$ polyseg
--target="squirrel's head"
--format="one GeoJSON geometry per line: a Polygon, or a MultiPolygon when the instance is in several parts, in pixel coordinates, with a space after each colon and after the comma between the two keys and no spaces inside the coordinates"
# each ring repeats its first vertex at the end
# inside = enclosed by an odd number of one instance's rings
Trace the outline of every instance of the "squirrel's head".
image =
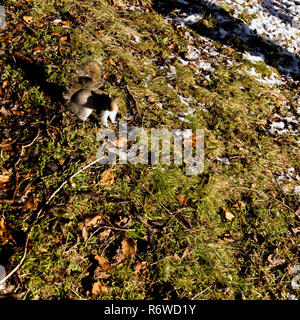
{"type": "Polygon", "coordinates": [[[112,110],[117,110],[119,108],[120,98],[118,97],[113,97],[112,100],[111,104],[112,106],[112,110]]]}

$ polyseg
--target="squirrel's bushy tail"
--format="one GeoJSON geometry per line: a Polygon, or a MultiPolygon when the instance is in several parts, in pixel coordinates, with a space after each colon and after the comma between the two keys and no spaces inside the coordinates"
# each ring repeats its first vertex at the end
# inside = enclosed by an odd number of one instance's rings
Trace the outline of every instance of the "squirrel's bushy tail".
{"type": "Polygon", "coordinates": [[[76,75],[69,85],[63,93],[63,98],[67,103],[75,93],[82,89],[97,89],[101,87],[104,83],[104,76],[105,70],[103,67],[101,62],[95,59],[93,60],[88,60],[78,67],[76,71],[76,75]]]}

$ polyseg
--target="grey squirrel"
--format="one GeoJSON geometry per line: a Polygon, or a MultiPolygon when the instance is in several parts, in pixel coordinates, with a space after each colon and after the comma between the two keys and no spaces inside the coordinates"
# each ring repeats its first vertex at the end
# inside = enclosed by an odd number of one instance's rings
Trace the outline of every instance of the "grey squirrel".
{"type": "Polygon", "coordinates": [[[76,73],[77,74],[72,82],[63,94],[68,109],[79,117],[81,120],[86,121],[91,114],[92,113],[97,120],[99,116],[102,124],[107,127],[108,125],[107,121],[110,117],[111,122],[115,124],[115,118],[117,114],[119,106],[119,97],[112,97],[98,89],[104,84],[104,73],[105,71],[101,63],[97,60],[88,60],[77,68],[76,73]]]}

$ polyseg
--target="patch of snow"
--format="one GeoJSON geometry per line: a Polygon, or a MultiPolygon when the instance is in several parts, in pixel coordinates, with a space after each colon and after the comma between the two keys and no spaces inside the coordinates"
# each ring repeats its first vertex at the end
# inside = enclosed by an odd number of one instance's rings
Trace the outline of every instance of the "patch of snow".
{"type": "MultiPolygon", "coordinates": [[[[300,6],[298,1],[278,0],[251,1],[247,0],[238,0],[234,1],[226,0],[206,0],[203,4],[185,0],[177,0],[177,2],[185,5],[185,8],[176,8],[176,16],[168,15],[165,19],[176,21],[180,27],[193,25],[203,19],[203,11],[206,6],[210,10],[217,23],[220,27],[213,32],[217,38],[223,39],[229,34],[242,40],[247,43],[257,37],[261,37],[261,39],[265,39],[265,43],[271,47],[271,42],[276,45],[278,51],[281,56],[276,64],[278,70],[286,76],[299,74],[300,70],[299,53],[300,49],[300,6]],[[233,29],[227,31],[224,25],[233,20],[220,10],[224,4],[232,9],[229,14],[233,17],[241,20],[241,14],[250,16],[249,20],[245,19],[240,23],[235,23],[233,29]]],[[[264,61],[261,48],[257,47],[254,51],[247,54],[250,61],[264,61]]]]}
{"type": "Polygon", "coordinates": [[[181,103],[187,106],[189,106],[189,103],[193,101],[193,98],[192,97],[186,98],[178,94],[178,96],[180,100],[181,103]]]}
{"type": "Polygon", "coordinates": [[[137,35],[132,35],[134,36],[134,40],[138,43],[140,42],[140,37],[137,35]]]}
{"type": "Polygon", "coordinates": [[[298,196],[300,196],[300,185],[296,185],[298,186],[295,186],[294,191],[294,193],[298,196]]]}
{"type": "Polygon", "coordinates": [[[230,165],[231,164],[228,158],[226,157],[221,157],[223,158],[217,157],[216,160],[226,165],[230,165]]]}
{"type": "Polygon", "coordinates": [[[266,61],[265,60],[265,58],[263,54],[257,55],[252,55],[248,52],[247,52],[243,54],[243,58],[248,60],[252,62],[266,61]]]}
{"type": "Polygon", "coordinates": [[[300,134],[299,133],[298,127],[299,123],[295,116],[290,116],[282,117],[277,114],[272,115],[278,120],[271,122],[269,131],[272,135],[276,133],[280,135],[287,134],[296,135],[300,134]]]}
{"type": "Polygon", "coordinates": [[[187,25],[189,26],[194,24],[202,20],[203,18],[202,14],[197,13],[188,15],[189,14],[183,13],[182,16],[174,18],[175,21],[179,23],[183,26],[183,25],[187,25]]]}
{"type": "Polygon", "coordinates": [[[293,294],[287,293],[287,300],[298,300],[296,296],[293,294]]]}
{"type": "Polygon", "coordinates": [[[283,172],[277,173],[276,174],[276,178],[279,183],[284,182],[290,182],[298,176],[295,177],[295,168],[292,167],[287,169],[287,172],[281,171],[283,172]]]}
{"type": "Polygon", "coordinates": [[[281,79],[279,79],[279,76],[275,73],[274,72],[268,77],[261,77],[263,76],[259,73],[257,73],[254,67],[250,68],[246,68],[246,71],[251,75],[259,82],[270,85],[270,86],[277,85],[281,85],[285,83],[285,81],[281,79]]]}

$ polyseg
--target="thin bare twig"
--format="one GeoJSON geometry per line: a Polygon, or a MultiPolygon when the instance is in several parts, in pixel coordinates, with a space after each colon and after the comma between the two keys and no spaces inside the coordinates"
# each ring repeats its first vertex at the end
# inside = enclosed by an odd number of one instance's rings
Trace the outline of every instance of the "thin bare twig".
{"type": "Polygon", "coordinates": [[[39,137],[40,131],[38,128],[38,132],[36,136],[29,144],[25,145],[24,144],[21,148],[21,152],[18,160],[15,164],[16,167],[20,161],[24,151],[24,149],[29,147],[34,144],[34,143],[37,139],[39,137]]]}
{"type": "Polygon", "coordinates": [[[7,276],[0,280],[0,285],[1,285],[15,273],[20,267],[23,263],[26,257],[28,248],[29,236],[32,229],[32,227],[27,235],[24,249],[24,253],[19,263],[7,276]]]}
{"type": "Polygon", "coordinates": [[[203,290],[199,293],[194,296],[191,300],[194,300],[202,294],[213,286],[214,285],[211,285],[209,286],[203,290]]]}
{"type": "MultiPolygon", "coordinates": [[[[142,189],[143,189],[163,208],[168,213],[171,218],[175,220],[183,226],[186,230],[190,232],[190,229],[185,226],[182,222],[182,221],[179,220],[174,213],[173,213],[162,203],[145,187],[142,185],[141,184],[142,189]]],[[[137,182],[139,182],[133,177],[131,178],[137,182]]]]}

